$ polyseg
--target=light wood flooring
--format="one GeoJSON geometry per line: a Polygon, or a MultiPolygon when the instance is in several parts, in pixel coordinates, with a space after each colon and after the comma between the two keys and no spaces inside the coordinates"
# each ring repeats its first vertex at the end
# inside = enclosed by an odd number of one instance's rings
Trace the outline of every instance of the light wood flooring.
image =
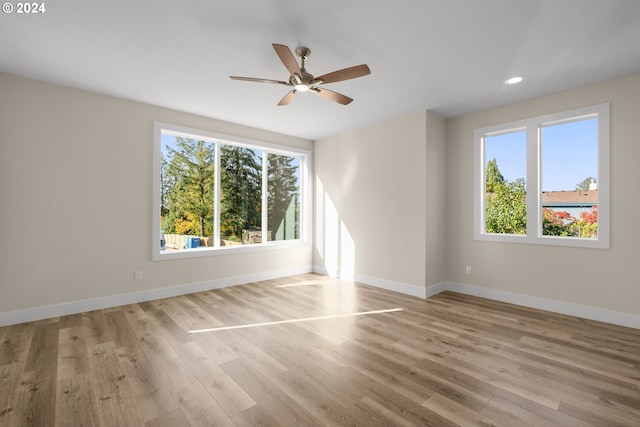
{"type": "Polygon", "coordinates": [[[310,274],[14,325],[0,328],[0,426],[365,426],[640,426],[640,331],[448,292],[426,300],[310,274]],[[396,308],[400,311],[328,318],[334,315],[396,308]],[[239,325],[252,327],[194,333],[188,331],[239,325]]]}

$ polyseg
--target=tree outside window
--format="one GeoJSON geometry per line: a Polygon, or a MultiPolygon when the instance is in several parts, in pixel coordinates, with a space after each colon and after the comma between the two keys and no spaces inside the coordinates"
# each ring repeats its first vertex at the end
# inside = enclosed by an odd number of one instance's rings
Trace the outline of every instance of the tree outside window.
{"type": "Polygon", "coordinates": [[[253,244],[276,240],[291,240],[300,239],[301,157],[272,153],[258,147],[243,146],[175,135],[169,132],[163,132],[160,158],[160,225],[167,241],[166,251],[209,247],[216,247],[240,244],[253,244]],[[266,218],[268,232],[263,231],[263,222],[266,218]],[[220,241],[213,241],[217,231],[220,241]]]}

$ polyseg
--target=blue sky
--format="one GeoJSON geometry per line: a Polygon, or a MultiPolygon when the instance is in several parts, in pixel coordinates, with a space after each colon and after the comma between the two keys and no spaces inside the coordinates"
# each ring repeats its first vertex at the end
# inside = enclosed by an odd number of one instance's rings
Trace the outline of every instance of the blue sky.
{"type": "MultiPolygon", "coordinates": [[[[597,178],[597,119],[590,119],[580,121],[544,127],[542,135],[542,186],[544,191],[574,190],[576,185],[589,176],[597,178]]],[[[526,135],[524,131],[488,137],[485,144],[486,163],[495,157],[501,174],[509,181],[526,177],[526,135]]]]}
{"type": "Polygon", "coordinates": [[[175,149],[176,145],[176,138],[175,136],[164,133],[162,133],[161,136],[162,151],[165,155],[167,151],[166,148],[167,146],[175,149]]]}

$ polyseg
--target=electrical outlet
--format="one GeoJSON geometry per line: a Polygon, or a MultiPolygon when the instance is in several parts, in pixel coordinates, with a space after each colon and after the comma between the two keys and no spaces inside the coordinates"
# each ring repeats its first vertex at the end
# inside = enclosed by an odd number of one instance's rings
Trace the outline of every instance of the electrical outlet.
{"type": "Polygon", "coordinates": [[[134,280],[137,281],[141,281],[142,279],[142,271],[135,271],[134,274],[134,280]]]}
{"type": "Polygon", "coordinates": [[[471,274],[471,266],[466,266],[466,274],[469,275],[471,274]]]}

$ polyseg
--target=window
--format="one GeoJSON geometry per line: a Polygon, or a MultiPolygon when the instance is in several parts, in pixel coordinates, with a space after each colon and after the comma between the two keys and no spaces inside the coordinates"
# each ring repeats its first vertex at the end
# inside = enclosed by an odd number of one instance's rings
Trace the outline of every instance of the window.
{"type": "Polygon", "coordinates": [[[310,155],[308,151],[159,123],[155,123],[154,133],[155,173],[153,259],[177,258],[270,248],[301,243],[304,236],[305,215],[309,212],[305,200],[311,192],[305,187],[309,181],[308,168],[310,155]]]}
{"type": "Polygon", "coordinates": [[[474,130],[474,239],[483,240],[545,244],[597,248],[609,248],[609,103],[474,130]]]}

